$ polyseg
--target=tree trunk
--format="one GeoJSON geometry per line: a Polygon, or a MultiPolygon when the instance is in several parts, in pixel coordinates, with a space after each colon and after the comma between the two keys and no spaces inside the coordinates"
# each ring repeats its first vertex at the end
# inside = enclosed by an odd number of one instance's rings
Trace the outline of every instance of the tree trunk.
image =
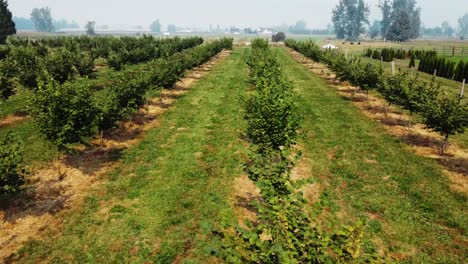
{"type": "Polygon", "coordinates": [[[101,148],[103,148],[104,147],[103,134],[104,133],[102,129],[100,135],[101,148]]]}
{"type": "Polygon", "coordinates": [[[448,141],[449,135],[446,135],[441,147],[440,152],[439,150],[439,154],[442,156],[445,156],[447,148],[448,148],[448,141]]]}
{"type": "Polygon", "coordinates": [[[149,100],[147,97],[145,106],[146,110],[146,114],[150,113],[149,112],[149,100]]]}
{"type": "Polygon", "coordinates": [[[408,123],[408,129],[411,129],[412,113],[411,111],[409,116],[408,123]]]}
{"type": "Polygon", "coordinates": [[[57,168],[59,179],[62,180],[63,178],[63,174],[61,172],[60,159],[61,153],[62,152],[58,151],[57,160],[57,168]]]}
{"type": "Polygon", "coordinates": [[[385,109],[385,117],[389,116],[388,115],[389,108],[391,107],[391,103],[389,103],[387,107],[385,109]]]}

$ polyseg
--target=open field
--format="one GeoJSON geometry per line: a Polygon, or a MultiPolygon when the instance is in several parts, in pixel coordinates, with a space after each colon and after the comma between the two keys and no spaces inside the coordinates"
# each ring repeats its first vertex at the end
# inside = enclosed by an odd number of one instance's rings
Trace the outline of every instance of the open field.
{"type": "MultiPolygon", "coordinates": [[[[242,129],[238,97],[248,89],[247,68],[243,61],[248,49],[239,49],[205,78],[198,83],[161,117],[158,127],[147,132],[140,143],[121,154],[118,165],[89,190],[84,205],[56,215],[63,223],[43,231],[40,239],[30,240],[14,259],[28,264],[40,260],[51,262],[64,261],[83,261],[88,262],[111,261],[137,262],[148,260],[164,263],[179,261],[195,263],[220,261],[210,255],[220,240],[209,231],[221,222],[233,220],[236,190],[232,190],[234,180],[242,174],[242,162],[245,148],[240,136],[242,129]]],[[[331,214],[340,221],[367,218],[369,222],[366,233],[375,247],[402,262],[415,263],[449,262],[462,263],[466,256],[464,249],[466,221],[466,196],[450,189],[448,180],[436,163],[429,159],[419,157],[407,150],[404,143],[384,133],[380,124],[371,121],[325,82],[296,62],[282,49],[277,49],[277,53],[288,77],[292,79],[300,108],[304,115],[304,137],[299,143],[305,154],[300,164],[303,177],[312,177],[320,184],[313,186],[326,194],[331,214]]]]}
{"type": "MultiPolygon", "coordinates": [[[[366,223],[350,244],[358,244],[356,262],[360,255],[375,254],[378,263],[464,263],[468,257],[468,210],[468,132],[449,138],[453,144],[443,156],[436,148],[444,139],[418,123],[407,129],[408,112],[396,106],[383,110],[387,104],[381,95],[371,91],[369,100],[346,82],[339,82],[325,65],[313,62],[286,47],[267,47],[268,52],[258,54],[278,63],[279,67],[255,63],[251,47],[237,47],[229,52],[227,42],[212,47],[215,37],[207,43],[175,51],[168,56],[124,65],[122,70],[112,69],[107,63],[113,56],[100,57],[90,80],[90,95],[93,102],[108,94],[123,76],[122,87],[133,84],[125,96],[140,88],[142,97],[129,114],[122,117],[114,128],[106,129],[101,139],[97,133],[84,141],[68,145],[61,159],[54,161],[61,149],[41,134],[34,117],[28,115],[32,98],[41,95],[31,89],[16,89],[17,93],[0,104],[0,140],[12,132],[23,142],[24,162],[31,171],[27,182],[20,194],[0,197],[0,261],[21,263],[232,263],[232,259],[226,257],[226,241],[236,227],[251,228],[244,220],[252,220],[255,226],[275,219],[259,220],[263,212],[257,205],[271,203],[265,196],[265,183],[247,177],[258,172],[248,171],[255,143],[248,135],[250,121],[246,117],[246,99],[262,90],[279,93],[279,100],[266,100],[273,108],[287,100],[283,88],[291,86],[291,108],[285,108],[287,113],[298,111],[300,118],[298,144],[291,143],[291,153],[302,152],[299,161],[286,164],[293,170],[275,177],[292,177],[290,189],[299,185],[308,205],[295,210],[315,216],[316,211],[323,210],[310,224],[315,227],[327,222],[330,233],[339,226],[352,226],[360,220],[366,223]],[[268,74],[278,68],[284,80],[268,74]],[[58,176],[57,165],[66,173],[58,176]],[[263,69],[254,75],[255,66],[263,69]]],[[[252,243],[251,248],[274,238],[272,234],[255,241],[256,236],[249,236],[242,242],[252,243]]],[[[459,92],[458,82],[437,78],[454,95],[459,92]]],[[[268,118],[258,123],[265,126],[275,121],[275,109],[268,118]]],[[[302,227],[301,218],[285,219],[285,223],[302,227]]],[[[445,43],[422,42],[417,44],[428,48],[445,43]]],[[[243,43],[252,41],[251,36],[240,36],[236,41],[243,43]]],[[[358,52],[365,45],[341,47],[358,52]]],[[[407,69],[407,61],[397,61],[397,68],[407,69]]],[[[79,88],[83,77],[68,81],[79,88]]],[[[275,166],[276,159],[288,160],[292,153],[272,159],[275,166]]],[[[446,43],[459,48],[468,47],[466,43],[446,43]]],[[[272,250],[284,246],[279,238],[272,250]]],[[[431,76],[421,73],[422,80],[430,80],[431,76]]],[[[231,249],[245,253],[240,245],[231,249]]],[[[277,147],[282,151],[289,146],[282,145],[277,147]]],[[[109,114],[104,106],[101,115],[109,114]]],[[[288,212],[289,206],[277,210],[288,212]]],[[[124,103],[134,99],[124,97],[124,103]]],[[[263,159],[261,165],[272,161],[263,159]]],[[[278,196],[281,201],[289,196],[278,196]]]]}
{"type": "Polygon", "coordinates": [[[357,53],[363,54],[369,47],[373,49],[391,48],[398,49],[408,50],[412,49],[417,50],[433,50],[437,51],[439,55],[444,56],[450,57],[455,56],[464,58],[468,57],[468,41],[462,41],[458,40],[452,41],[443,40],[439,41],[432,41],[418,40],[410,42],[394,42],[372,41],[368,41],[356,42],[352,44],[349,42],[345,42],[338,40],[325,40],[321,43],[326,44],[330,43],[338,47],[344,51],[347,50],[351,53],[357,53]]]}

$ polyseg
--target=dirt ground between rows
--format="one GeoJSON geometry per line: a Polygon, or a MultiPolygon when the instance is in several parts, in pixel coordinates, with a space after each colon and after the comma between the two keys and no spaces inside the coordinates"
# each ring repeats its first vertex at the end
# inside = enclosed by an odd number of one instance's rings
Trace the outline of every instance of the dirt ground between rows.
{"type": "Polygon", "coordinates": [[[297,61],[328,82],[330,86],[335,88],[341,96],[349,100],[367,116],[371,119],[376,120],[383,124],[386,131],[392,135],[398,137],[407,144],[409,149],[418,155],[430,158],[436,160],[441,166],[443,171],[450,181],[450,185],[452,189],[465,195],[468,195],[468,150],[462,148],[456,145],[451,144],[445,156],[439,154],[438,147],[442,145],[443,137],[436,133],[427,129],[421,124],[412,124],[411,128],[408,128],[408,122],[409,116],[397,109],[393,108],[387,109],[388,104],[385,100],[372,95],[366,101],[366,95],[359,92],[358,88],[352,86],[345,82],[340,82],[333,73],[324,65],[320,63],[316,63],[297,52],[287,48],[287,52],[297,61]]]}
{"type": "Polygon", "coordinates": [[[24,121],[30,117],[26,115],[9,115],[4,118],[0,120],[0,128],[13,125],[24,121]]]}
{"type": "Polygon", "coordinates": [[[79,149],[78,154],[65,156],[59,160],[61,171],[66,173],[64,177],[58,177],[57,163],[53,162],[45,169],[41,169],[32,173],[25,191],[20,196],[9,201],[7,205],[0,207],[0,260],[7,261],[26,241],[40,237],[41,233],[48,227],[53,226],[59,231],[63,225],[61,216],[71,210],[80,210],[85,197],[89,194],[89,190],[102,188],[105,182],[104,176],[115,167],[122,152],[126,149],[139,143],[144,136],[143,132],[156,128],[159,124],[159,116],[168,110],[178,98],[188,91],[198,80],[210,72],[214,66],[229,56],[231,51],[223,51],[208,62],[188,72],[188,74],[171,89],[163,90],[160,97],[148,99],[148,104],[144,107],[128,122],[123,122],[118,129],[104,133],[102,143],[100,138],[93,140],[91,146],[79,149]]]}

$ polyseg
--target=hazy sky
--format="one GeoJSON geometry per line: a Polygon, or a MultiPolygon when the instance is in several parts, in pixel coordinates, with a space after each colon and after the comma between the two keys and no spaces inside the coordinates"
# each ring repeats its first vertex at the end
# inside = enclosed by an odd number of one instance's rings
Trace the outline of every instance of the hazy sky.
{"type": "MultiPolygon", "coordinates": [[[[179,26],[200,27],[206,27],[211,24],[225,26],[237,25],[242,26],[270,26],[284,23],[291,24],[300,19],[306,19],[309,28],[321,28],[330,23],[331,11],[340,0],[129,0],[9,0],[10,8],[14,16],[29,17],[33,8],[48,6],[52,9],[52,14],[55,19],[75,20],[83,26],[86,21],[93,20],[99,25],[109,25],[113,26],[134,25],[148,26],[154,19],[159,18],[163,24],[173,23],[179,26]]],[[[422,9],[422,22],[427,26],[439,25],[443,20],[448,20],[452,26],[456,26],[458,18],[468,11],[468,0],[416,0],[422,9]]],[[[377,7],[379,0],[365,0],[371,7],[371,19],[380,18],[381,15],[377,7]]]]}

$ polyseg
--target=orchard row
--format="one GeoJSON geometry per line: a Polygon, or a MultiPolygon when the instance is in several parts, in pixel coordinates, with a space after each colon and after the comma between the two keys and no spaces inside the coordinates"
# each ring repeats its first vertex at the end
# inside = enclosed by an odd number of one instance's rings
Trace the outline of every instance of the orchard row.
{"type": "MultiPolygon", "coordinates": [[[[94,92],[89,80],[69,81],[62,83],[52,78],[46,81],[39,80],[33,95],[31,105],[31,114],[39,130],[47,140],[57,146],[59,152],[64,151],[71,144],[86,142],[88,138],[94,136],[97,132],[114,127],[122,120],[128,118],[144,105],[147,93],[152,89],[170,88],[182,77],[186,71],[204,63],[224,49],[232,49],[232,39],[222,39],[174,54],[166,58],[159,58],[151,61],[136,70],[129,68],[111,75],[102,91],[94,92]]],[[[0,148],[0,193],[13,193],[19,191],[20,187],[24,182],[23,171],[19,165],[21,161],[21,154],[15,141],[10,134],[0,148]]]]}
{"type": "Polygon", "coordinates": [[[333,51],[322,51],[314,42],[308,41],[301,42],[293,40],[289,40],[285,43],[290,47],[307,57],[317,62],[323,62],[334,72],[340,81],[348,81],[353,85],[364,91],[368,94],[372,90],[378,91],[386,100],[390,105],[397,105],[410,112],[409,127],[411,124],[411,116],[418,113],[423,119],[424,124],[429,128],[441,134],[445,139],[443,144],[440,149],[441,154],[445,153],[449,136],[464,132],[468,126],[468,105],[462,101],[462,95],[456,96],[446,93],[434,79],[430,82],[423,81],[416,76],[412,76],[406,73],[393,74],[383,71],[382,67],[369,63],[363,63],[357,58],[346,59],[344,55],[339,52],[333,51]]]}
{"type": "MultiPolygon", "coordinates": [[[[256,223],[247,222],[248,228],[235,227],[235,234],[229,233],[224,235],[222,256],[228,263],[342,263],[355,260],[370,261],[378,258],[374,252],[362,252],[361,248],[363,228],[362,223],[337,229],[325,221],[319,219],[322,206],[319,201],[316,208],[311,208],[298,188],[311,182],[306,181],[294,182],[289,175],[300,155],[294,147],[296,143],[302,119],[296,105],[291,83],[286,79],[275,53],[270,49],[267,41],[256,39],[252,44],[252,49],[247,59],[254,90],[243,99],[247,129],[246,133],[250,142],[249,157],[245,166],[248,176],[260,190],[260,199],[253,204],[258,210],[256,223]]],[[[227,226],[226,230],[233,230],[227,226]]]]}
{"type": "Polygon", "coordinates": [[[5,46],[0,46],[0,99],[6,99],[13,94],[18,84],[24,87],[35,89],[38,85],[38,80],[44,80],[53,79],[61,83],[80,77],[91,77],[96,67],[96,58],[106,59],[107,65],[116,70],[121,70],[124,65],[141,63],[160,58],[167,58],[176,53],[202,44],[204,40],[198,37],[184,38],[156,39],[152,37],[145,36],[141,38],[83,37],[75,37],[49,38],[36,40],[20,39],[11,39],[12,44],[5,46]]]}

